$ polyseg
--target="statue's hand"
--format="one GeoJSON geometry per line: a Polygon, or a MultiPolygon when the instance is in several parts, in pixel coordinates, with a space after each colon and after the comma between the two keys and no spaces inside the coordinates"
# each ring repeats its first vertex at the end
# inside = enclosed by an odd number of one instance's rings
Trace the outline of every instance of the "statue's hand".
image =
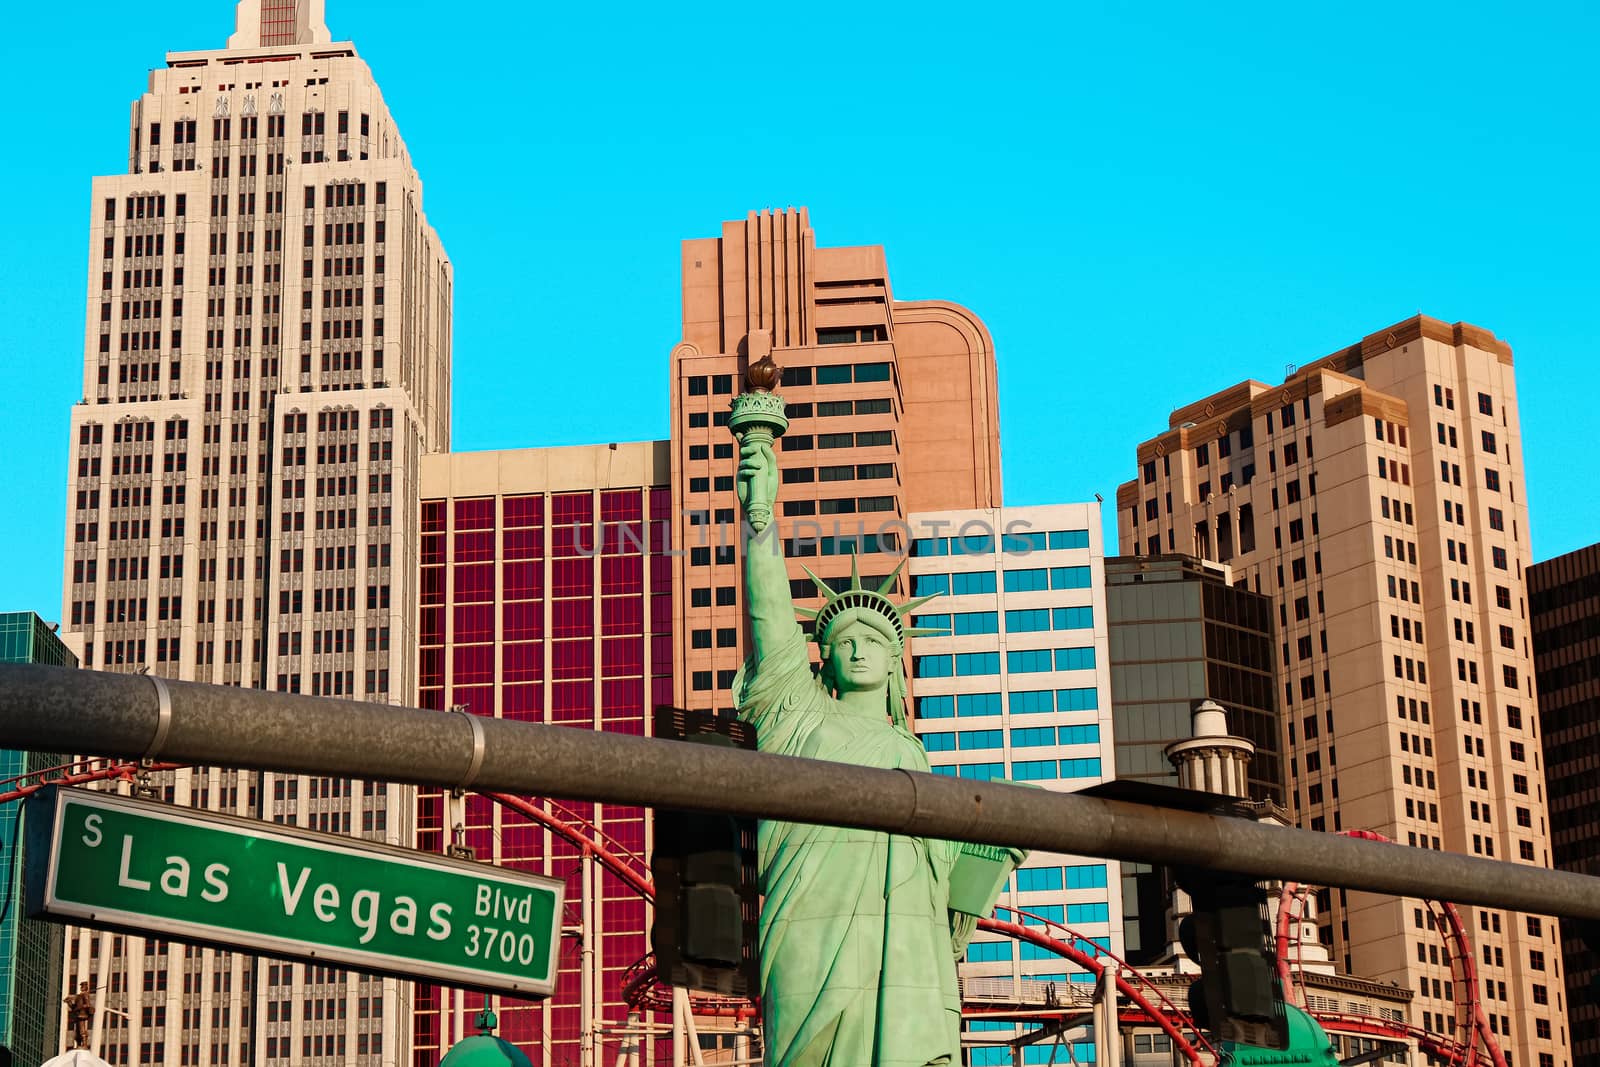
{"type": "Polygon", "coordinates": [[[765,440],[746,440],[741,444],[736,486],[736,493],[741,506],[746,513],[750,511],[753,504],[765,504],[769,509],[776,497],[779,476],[776,459],[770,443],[765,440]]]}

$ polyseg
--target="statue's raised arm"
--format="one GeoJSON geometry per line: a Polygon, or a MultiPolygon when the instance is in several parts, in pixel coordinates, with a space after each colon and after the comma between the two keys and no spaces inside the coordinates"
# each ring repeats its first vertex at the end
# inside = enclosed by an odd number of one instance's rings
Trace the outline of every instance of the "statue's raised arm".
{"type": "Polygon", "coordinates": [[[777,463],[770,436],[748,430],[741,438],[736,489],[745,520],[752,533],[744,547],[747,612],[751,625],[752,642],[751,659],[758,664],[776,650],[804,640],[798,624],[776,524],[770,522],[779,479],[777,463]]]}

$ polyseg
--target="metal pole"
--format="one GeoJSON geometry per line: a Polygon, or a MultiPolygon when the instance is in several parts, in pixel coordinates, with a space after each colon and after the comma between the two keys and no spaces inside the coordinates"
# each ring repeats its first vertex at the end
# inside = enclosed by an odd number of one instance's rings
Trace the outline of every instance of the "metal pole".
{"type": "Polygon", "coordinates": [[[579,986],[580,1000],[581,1034],[580,1061],[582,1067],[597,1067],[598,1036],[595,1028],[600,1006],[594,995],[595,947],[598,941],[595,919],[596,905],[593,893],[593,857],[586,849],[580,860],[580,903],[581,925],[579,986]]]}
{"type": "Polygon", "coordinates": [[[1120,965],[1114,961],[1106,961],[1100,981],[1096,1005],[1098,1016],[1096,1023],[1096,1067],[1122,1067],[1122,1040],[1116,981],[1120,965]]]}
{"type": "Polygon", "coordinates": [[[687,990],[681,987],[672,987],[672,1067],[688,1067],[690,1061],[687,1026],[684,1021],[684,1015],[690,1010],[687,990]]]}
{"type": "Polygon", "coordinates": [[[994,783],[850,765],[571,728],[169,680],[170,702],[162,702],[151,678],[26,664],[0,664],[0,746],[227,766],[684,809],[803,822],[1149,863],[1178,864],[1404,896],[1433,898],[1571,918],[1600,919],[1600,879],[1572,873],[1190,812],[994,783]]]}

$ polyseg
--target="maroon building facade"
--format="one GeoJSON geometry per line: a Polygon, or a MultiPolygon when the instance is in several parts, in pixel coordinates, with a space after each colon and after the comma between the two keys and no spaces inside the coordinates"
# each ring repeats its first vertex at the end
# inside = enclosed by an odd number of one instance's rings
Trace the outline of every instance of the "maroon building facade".
{"type": "MultiPolygon", "coordinates": [[[[649,733],[651,708],[672,700],[670,511],[665,442],[430,456],[422,471],[419,696],[422,707],[631,734],[649,733]]],[[[645,872],[648,812],[638,807],[529,800],[542,814],[596,843],[590,849],[523,813],[473,792],[458,800],[435,790],[418,791],[418,848],[436,852],[464,843],[482,860],[563,879],[568,902],[556,995],[541,1003],[493,997],[501,1037],[520,1046],[536,1064],[613,1062],[631,1035],[624,990],[632,969],[648,952],[649,909],[644,897],[596,856],[645,872]]],[[[444,1049],[468,1034],[471,1017],[485,1001],[481,995],[419,984],[413,1025],[415,1065],[435,1064],[444,1049]]]]}

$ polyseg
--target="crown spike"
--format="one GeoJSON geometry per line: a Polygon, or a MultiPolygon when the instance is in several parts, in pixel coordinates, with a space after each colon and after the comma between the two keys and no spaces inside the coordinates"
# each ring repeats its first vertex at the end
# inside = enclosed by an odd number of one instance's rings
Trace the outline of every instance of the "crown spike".
{"type": "Polygon", "coordinates": [[[796,607],[797,614],[805,618],[814,620],[820,615],[820,609],[815,609],[800,607],[796,607]]]}
{"type": "Polygon", "coordinates": [[[949,636],[950,631],[944,628],[936,627],[910,627],[904,631],[906,638],[926,636],[949,636]]]}
{"type": "Polygon", "coordinates": [[[940,594],[937,593],[915,598],[895,607],[903,619],[909,617],[912,611],[937,598],[940,594]]]}
{"type": "Polygon", "coordinates": [[[826,600],[834,596],[836,592],[824,580],[819,577],[807,567],[802,564],[802,569],[811,580],[821,596],[826,600]]]}
{"type": "Polygon", "coordinates": [[[856,552],[852,552],[850,557],[851,569],[851,590],[858,590],[862,588],[860,581],[859,570],[859,554],[856,552]]]}
{"type": "Polygon", "coordinates": [[[908,557],[902,559],[892,572],[878,587],[877,592],[886,595],[892,590],[898,577],[907,564],[908,557]]]}

